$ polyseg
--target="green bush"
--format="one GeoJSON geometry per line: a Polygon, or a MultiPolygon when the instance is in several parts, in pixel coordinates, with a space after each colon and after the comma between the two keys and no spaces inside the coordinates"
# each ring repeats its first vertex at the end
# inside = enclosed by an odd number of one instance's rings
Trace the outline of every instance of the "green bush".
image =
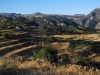
{"type": "Polygon", "coordinates": [[[8,37],[8,33],[7,35],[6,33],[1,36],[5,39],[9,38],[8,37]]]}
{"type": "Polygon", "coordinates": [[[53,42],[57,41],[57,38],[49,36],[47,40],[49,42],[53,42]]]}
{"type": "Polygon", "coordinates": [[[90,60],[88,59],[75,58],[74,58],[73,62],[74,64],[83,65],[83,66],[86,65],[90,65],[94,63],[90,60]]]}
{"type": "Polygon", "coordinates": [[[11,39],[15,36],[14,35],[5,33],[6,34],[4,34],[1,36],[5,39],[11,39]]]}
{"type": "Polygon", "coordinates": [[[57,62],[57,55],[58,51],[56,49],[49,47],[51,46],[47,46],[43,48],[38,51],[33,52],[33,56],[32,56],[34,60],[39,59],[47,59],[45,60],[52,62],[50,63],[55,62],[57,62]]]}

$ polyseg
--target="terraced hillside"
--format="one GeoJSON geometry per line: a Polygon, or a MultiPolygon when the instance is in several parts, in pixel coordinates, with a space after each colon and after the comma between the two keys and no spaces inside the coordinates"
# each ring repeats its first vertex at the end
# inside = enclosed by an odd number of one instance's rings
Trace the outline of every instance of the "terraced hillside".
{"type": "Polygon", "coordinates": [[[60,55],[67,54],[71,61],[76,57],[80,57],[92,60],[98,62],[100,62],[100,60],[98,60],[100,57],[100,53],[99,49],[100,43],[99,44],[100,39],[100,35],[98,34],[82,34],[78,35],[80,34],[68,35],[50,35],[50,36],[55,37],[56,40],[53,41],[51,40],[53,42],[47,41],[49,37],[49,36],[45,35],[40,36],[37,34],[41,34],[39,33],[35,34],[33,30],[33,32],[17,30],[13,29],[9,30],[0,30],[0,58],[7,58],[12,57],[16,58],[18,56],[25,56],[25,59],[29,58],[33,55],[33,51],[35,50],[39,50],[42,46],[49,45],[56,48],[58,51],[58,56],[60,55]]]}
{"type": "MultiPolygon", "coordinates": [[[[51,72],[52,71],[58,73],[58,71],[63,72],[80,72],[84,73],[86,72],[90,72],[91,69],[94,68],[91,72],[91,73],[93,72],[99,73],[98,75],[100,74],[100,34],[97,33],[93,34],[73,34],[59,35],[44,35],[43,32],[39,32],[43,30],[24,31],[20,30],[11,29],[9,30],[0,30],[0,72],[4,69],[3,73],[4,72],[5,73],[6,69],[8,71],[9,67],[11,69],[17,69],[17,72],[19,69],[19,73],[18,71],[19,74],[21,70],[22,71],[24,75],[24,72],[38,70],[42,69],[47,70],[51,72]],[[41,48],[48,45],[50,45],[51,48],[56,48],[54,49],[58,50],[57,55],[57,63],[55,63],[53,64],[43,59],[32,60],[31,57],[33,55],[33,51],[43,49],[41,48]],[[20,60],[23,59],[23,61],[20,60]],[[78,61],[79,63],[79,64],[77,63],[78,61]]],[[[4,75],[5,74],[1,74],[0,75],[4,75]]],[[[91,75],[93,74],[89,74],[91,75]]],[[[11,71],[12,73],[12,70],[11,71]]]]}
{"type": "Polygon", "coordinates": [[[35,45],[37,44],[36,40],[34,43],[34,38],[32,38],[28,32],[17,30],[0,30],[0,57],[9,57],[17,55],[26,56],[27,56],[32,54],[32,50],[33,50],[38,47],[35,45]]]}

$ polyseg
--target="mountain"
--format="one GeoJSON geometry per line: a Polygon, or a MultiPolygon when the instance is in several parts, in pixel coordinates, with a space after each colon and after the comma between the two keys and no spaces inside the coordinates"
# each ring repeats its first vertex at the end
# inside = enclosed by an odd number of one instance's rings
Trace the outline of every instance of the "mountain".
{"type": "Polygon", "coordinates": [[[38,12],[35,13],[30,15],[30,16],[41,17],[49,17],[54,18],[59,17],[68,19],[77,23],[80,24],[80,20],[84,17],[86,16],[84,14],[80,14],[68,15],[56,14],[45,14],[38,12]]]}
{"type": "Polygon", "coordinates": [[[25,25],[26,21],[29,22],[31,21],[31,24],[33,22],[38,24],[39,25],[54,25],[55,26],[57,25],[60,26],[58,25],[63,26],[67,26],[71,25],[74,26],[78,26],[80,19],[84,17],[86,15],[82,14],[68,15],[54,14],[45,14],[38,12],[37,12],[33,14],[25,14],[27,15],[12,13],[0,13],[0,23],[1,25],[5,25],[7,22],[8,26],[10,24],[15,24],[13,25],[20,24],[21,23],[25,25]],[[19,22],[20,21],[22,22],[19,22]]]}
{"type": "Polygon", "coordinates": [[[72,16],[64,15],[50,14],[44,14],[37,12],[33,14],[31,14],[25,15],[13,13],[0,13],[0,27],[3,26],[5,28],[10,25],[10,26],[17,25],[32,25],[36,24],[42,26],[50,26],[48,25],[57,26],[67,26],[71,25],[74,26],[78,26],[78,24],[74,22],[74,20],[70,17],[72,16]]]}
{"type": "Polygon", "coordinates": [[[48,34],[60,34],[65,33],[63,34],[68,33],[84,33],[84,30],[85,28],[81,26],[77,23],[78,22],[74,20],[79,19],[81,19],[84,15],[79,14],[75,15],[69,15],[53,14],[45,14],[37,12],[33,14],[28,14],[22,15],[24,14],[9,13],[0,13],[0,29],[17,29],[26,30],[30,30],[35,31],[36,34],[36,31],[40,33],[41,31],[41,34],[47,33],[48,34]]]}
{"type": "Polygon", "coordinates": [[[54,26],[63,26],[61,27],[71,26],[77,28],[77,27],[81,28],[81,29],[78,30],[81,31],[82,28],[82,30],[83,32],[85,29],[88,30],[85,28],[100,29],[100,8],[96,8],[98,9],[95,9],[90,13],[88,15],[80,14],[69,15],[57,14],[46,14],[38,12],[31,14],[24,14],[8,13],[0,13],[0,27],[1,29],[14,28],[16,29],[17,26],[17,28],[22,27],[24,29],[28,29],[32,27],[33,25],[33,28],[36,27],[44,29],[47,27],[54,26]]]}
{"type": "Polygon", "coordinates": [[[96,8],[98,9],[95,9],[90,13],[82,19],[82,24],[84,27],[88,27],[94,29],[100,29],[100,8],[96,8]]]}
{"type": "Polygon", "coordinates": [[[37,16],[42,15],[42,13],[38,12],[36,12],[32,15],[37,16]]]}

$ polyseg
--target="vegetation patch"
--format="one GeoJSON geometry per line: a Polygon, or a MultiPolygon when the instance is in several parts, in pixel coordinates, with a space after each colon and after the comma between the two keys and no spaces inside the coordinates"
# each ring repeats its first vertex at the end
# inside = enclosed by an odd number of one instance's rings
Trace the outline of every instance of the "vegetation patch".
{"type": "Polygon", "coordinates": [[[8,33],[7,35],[6,33],[1,36],[5,39],[9,38],[8,37],[8,33]]]}
{"type": "Polygon", "coordinates": [[[55,37],[49,36],[47,40],[49,42],[53,42],[57,41],[57,38],[55,37]]]}
{"type": "Polygon", "coordinates": [[[6,39],[10,39],[14,37],[14,35],[5,33],[3,35],[2,33],[2,38],[6,39]]]}
{"type": "Polygon", "coordinates": [[[92,65],[94,62],[88,59],[76,58],[74,58],[73,63],[84,66],[92,65]]]}
{"type": "Polygon", "coordinates": [[[42,48],[38,51],[33,52],[33,56],[32,56],[34,60],[39,59],[44,59],[51,62],[52,63],[53,62],[57,62],[57,55],[58,51],[56,49],[49,47],[51,46],[47,46],[43,48],[42,48]]]}

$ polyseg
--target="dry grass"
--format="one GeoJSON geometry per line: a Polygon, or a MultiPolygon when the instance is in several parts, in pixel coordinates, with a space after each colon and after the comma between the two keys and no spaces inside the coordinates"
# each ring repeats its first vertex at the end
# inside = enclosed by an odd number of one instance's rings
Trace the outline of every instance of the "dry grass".
{"type": "Polygon", "coordinates": [[[10,40],[5,42],[5,41],[0,43],[1,44],[6,44],[16,42],[20,41],[17,39],[14,40],[10,40]]]}
{"type": "MultiPolygon", "coordinates": [[[[23,71],[19,74],[22,75],[100,75],[100,70],[98,69],[93,70],[93,67],[91,68],[86,67],[78,65],[72,64],[68,64],[63,66],[59,66],[56,64],[52,64],[42,59],[38,59],[35,61],[31,60],[31,61],[26,60],[22,61],[20,56],[18,56],[14,58],[10,58],[11,57],[10,56],[14,55],[21,52],[28,50],[33,49],[39,45],[37,42],[35,45],[29,45],[25,47],[21,47],[20,49],[15,49],[9,52],[5,55],[3,56],[8,57],[9,57],[9,58],[7,59],[0,59],[0,72],[1,72],[3,68],[9,68],[13,69],[14,68],[18,70],[19,71],[23,71]]],[[[49,45],[50,45],[58,50],[58,55],[67,54],[69,56],[73,56],[75,52],[76,53],[79,53],[77,52],[81,53],[85,51],[89,50],[90,47],[91,46],[85,43],[81,44],[77,44],[77,42],[73,48],[73,46],[72,42],[66,41],[68,39],[72,38],[72,40],[82,40],[95,42],[99,42],[100,40],[100,35],[98,34],[76,34],[74,35],[54,35],[54,37],[62,38],[62,41],[58,42],[60,41],[54,42],[50,42],[49,45]],[[73,51],[71,53],[70,49],[71,47],[73,51]]],[[[87,58],[90,58],[95,61],[100,62],[100,56],[98,54],[94,53],[91,53],[93,54],[87,56],[87,58]]],[[[18,46],[18,47],[26,42],[20,42],[17,44],[15,44],[1,47],[0,50],[1,51],[8,48],[12,48],[18,46]]],[[[19,32],[12,30],[1,30],[0,32],[3,33],[11,33],[17,35],[24,34],[27,32],[19,32]]],[[[10,40],[5,42],[1,42],[1,44],[5,44],[9,43],[16,42],[19,40],[17,39],[15,40],[10,40]]],[[[47,46],[47,43],[44,42],[39,44],[42,46],[45,46],[45,43],[47,46]]]]}
{"type": "Polygon", "coordinates": [[[100,62],[100,54],[99,56],[94,57],[91,59],[97,62],[100,62]]]}
{"type": "Polygon", "coordinates": [[[57,50],[61,50],[61,49],[65,50],[69,47],[70,43],[68,42],[54,42],[50,45],[53,47],[57,49],[57,50]]]}
{"type": "Polygon", "coordinates": [[[31,46],[20,48],[22,49],[17,49],[6,54],[5,53],[5,57],[9,57],[15,54],[29,49],[34,48],[37,46],[35,45],[29,45],[31,46]]]}
{"type": "Polygon", "coordinates": [[[17,31],[14,29],[11,29],[7,30],[0,30],[0,33],[5,33],[16,34],[25,34],[26,32],[21,31],[17,31]]]}
{"type": "MultiPolygon", "coordinates": [[[[19,71],[18,74],[20,71],[19,70],[21,70],[22,72],[18,75],[100,75],[100,70],[98,69],[93,70],[94,68],[94,67],[87,69],[87,67],[79,66],[80,65],[76,65],[72,64],[74,65],[69,64],[65,66],[55,66],[54,64],[50,64],[50,63],[42,59],[40,61],[39,59],[35,61],[25,61],[23,62],[17,61],[10,59],[8,60],[6,60],[5,59],[6,63],[2,63],[2,65],[0,60],[0,63],[1,67],[5,65],[6,65],[6,68],[13,68],[20,69],[17,71],[19,71]]],[[[2,61],[4,61],[3,59],[2,61]]]]}
{"type": "Polygon", "coordinates": [[[98,34],[82,34],[78,35],[80,34],[76,34],[74,35],[54,35],[54,37],[65,38],[63,39],[69,38],[73,38],[75,40],[79,40],[83,39],[89,41],[100,41],[100,37],[99,39],[100,35],[98,34]]]}
{"type": "Polygon", "coordinates": [[[24,42],[20,43],[12,45],[5,46],[0,48],[0,52],[1,51],[5,49],[14,47],[22,45],[26,43],[27,42],[24,42]]]}

